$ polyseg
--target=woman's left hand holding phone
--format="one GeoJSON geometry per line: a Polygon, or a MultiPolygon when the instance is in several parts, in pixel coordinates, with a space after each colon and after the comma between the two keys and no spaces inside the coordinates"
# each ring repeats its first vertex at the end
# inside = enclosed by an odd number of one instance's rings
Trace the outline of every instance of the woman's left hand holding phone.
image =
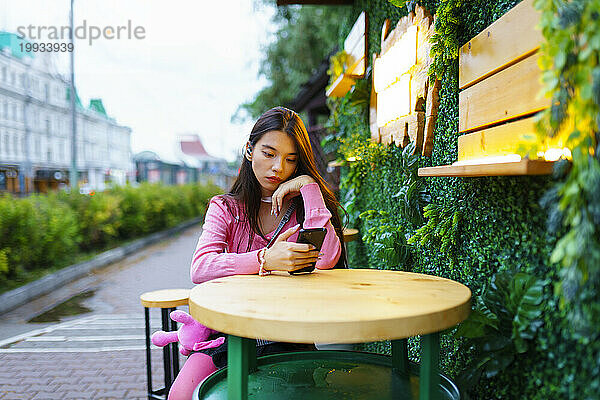
{"type": "Polygon", "coordinates": [[[301,243],[287,242],[288,238],[298,231],[300,225],[295,226],[280,234],[270,248],[266,249],[264,255],[264,269],[268,271],[278,270],[281,271],[292,271],[306,267],[318,260],[319,252],[313,245],[301,243]]]}

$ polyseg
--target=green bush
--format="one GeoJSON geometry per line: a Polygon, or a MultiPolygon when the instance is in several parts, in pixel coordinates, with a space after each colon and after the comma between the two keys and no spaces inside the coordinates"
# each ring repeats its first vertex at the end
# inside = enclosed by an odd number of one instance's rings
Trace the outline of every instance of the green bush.
{"type": "Polygon", "coordinates": [[[117,187],[90,195],[61,192],[57,194],[35,195],[20,199],[5,195],[0,197],[0,289],[4,286],[1,281],[18,280],[28,272],[66,265],[84,252],[103,250],[125,240],[136,238],[149,233],[167,229],[187,220],[203,215],[210,198],[221,191],[215,185],[201,185],[165,186],[145,183],[136,187],[129,186],[117,187]]]}
{"type": "Polygon", "coordinates": [[[100,192],[90,196],[75,193],[62,195],[61,198],[75,211],[82,236],[81,249],[87,251],[94,249],[101,248],[112,243],[118,239],[119,228],[123,211],[120,206],[121,198],[109,192],[100,192]]]}
{"type": "Polygon", "coordinates": [[[33,195],[24,199],[14,199],[8,195],[0,198],[0,258],[0,272],[7,277],[15,277],[19,270],[31,270],[43,267],[52,267],[59,264],[76,253],[79,242],[79,229],[75,213],[68,205],[60,201],[55,196],[43,196],[33,195]]]}

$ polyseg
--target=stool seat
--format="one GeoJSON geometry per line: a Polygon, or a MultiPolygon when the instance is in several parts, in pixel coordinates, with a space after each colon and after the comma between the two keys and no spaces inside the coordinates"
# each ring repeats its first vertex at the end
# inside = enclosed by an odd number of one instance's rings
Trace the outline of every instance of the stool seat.
{"type": "Polygon", "coordinates": [[[188,305],[190,289],[163,289],[165,290],[160,290],[143,293],[140,297],[141,303],[144,307],[151,308],[172,308],[180,306],[188,305]]]}
{"type": "Polygon", "coordinates": [[[358,229],[352,228],[344,228],[343,231],[344,242],[349,242],[357,240],[359,236],[359,232],[358,229]]]}
{"type": "Polygon", "coordinates": [[[141,304],[144,308],[145,324],[146,358],[146,364],[148,395],[148,400],[166,400],[172,384],[179,372],[179,354],[177,342],[171,343],[163,347],[163,362],[165,386],[157,390],[153,390],[152,385],[151,357],[150,348],[151,344],[150,327],[150,317],[149,308],[161,308],[162,329],[165,331],[177,331],[177,323],[169,318],[170,313],[175,310],[179,306],[187,306],[189,302],[190,289],[164,289],[143,293],[140,297],[141,304]]]}

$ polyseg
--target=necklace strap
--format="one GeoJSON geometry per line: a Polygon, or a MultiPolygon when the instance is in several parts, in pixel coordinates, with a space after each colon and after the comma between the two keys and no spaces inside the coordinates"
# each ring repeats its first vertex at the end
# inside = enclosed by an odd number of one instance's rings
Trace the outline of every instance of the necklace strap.
{"type": "Polygon", "coordinates": [[[267,245],[266,247],[269,248],[275,240],[283,227],[289,220],[293,211],[295,210],[296,204],[294,201],[291,201],[289,206],[281,220],[271,239],[267,245]]]}

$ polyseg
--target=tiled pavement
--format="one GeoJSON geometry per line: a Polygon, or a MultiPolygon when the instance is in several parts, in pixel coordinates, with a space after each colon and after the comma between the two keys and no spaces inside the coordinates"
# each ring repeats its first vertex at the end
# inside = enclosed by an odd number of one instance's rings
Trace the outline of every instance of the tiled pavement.
{"type": "MultiPolygon", "coordinates": [[[[192,288],[189,278],[189,263],[199,232],[197,225],[168,242],[152,246],[100,272],[86,277],[63,288],[49,296],[45,296],[0,317],[0,399],[146,399],[146,381],[143,309],[139,302],[139,296],[142,292],[166,288],[192,288]],[[93,312],[63,320],[59,323],[39,325],[25,323],[27,319],[76,294],[89,289],[95,290],[95,295],[82,303],[93,312]],[[14,335],[15,326],[20,332],[14,335]]],[[[162,350],[155,348],[152,352],[154,390],[163,385],[162,350]]],[[[158,330],[160,318],[158,310],[151,310],[152,331],[158,330]]]]}

